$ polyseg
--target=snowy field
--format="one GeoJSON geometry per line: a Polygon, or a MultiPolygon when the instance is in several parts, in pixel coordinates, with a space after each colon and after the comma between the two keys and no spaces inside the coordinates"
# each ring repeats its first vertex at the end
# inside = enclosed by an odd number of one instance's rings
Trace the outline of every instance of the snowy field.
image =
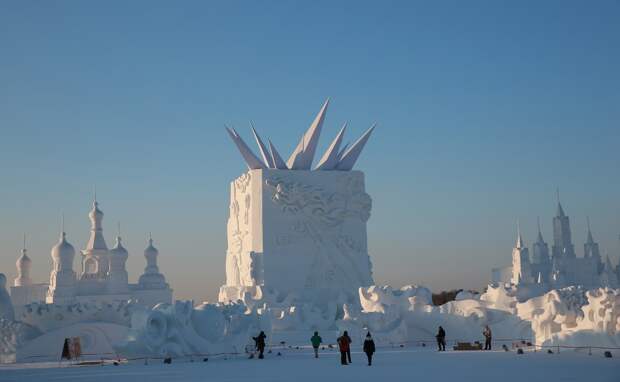
{"type": "Polygon", "coordinates": [[[334,351],[325,350],[318,360],[313,358],[309,349],[287,350],[281,357],[271,353],[263,360],[240,357],[232,359],[211,359],[207,362],[175,360],[169,366],[158,360],[145,365],[143,361],[119,365],[91,366],[68,366],[58,367],[58,363],[0,365],[0,381],[102,381],[122,382],[139,380],[144,381],[293,381],[297,382],[310,381],[402,381],[423,380],[454,381],[540,381],[548,382],[559,381],[620,382],[620,357],[604,358],[600,351],[591,355],[566,351],[560,354],[530,353],[519,355],[514,352],[495,351],[491,352],[452,352],[438,353],[429,349],[378,349],[372,368],[366,365],[364,353],[353,352],[353,364],[346,366],[339,365],[339,355],[334,351]]]}

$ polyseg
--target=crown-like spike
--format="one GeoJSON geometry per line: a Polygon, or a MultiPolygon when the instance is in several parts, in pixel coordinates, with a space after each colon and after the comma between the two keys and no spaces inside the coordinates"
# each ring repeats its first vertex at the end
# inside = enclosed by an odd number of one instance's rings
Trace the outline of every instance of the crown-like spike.
{"type": "Polygon", "coordinates": [[[376,125],[375,123],[352,145],[345,151],[336,167],[337,170],[341,170],[346,171],[351,170],[355,164],[364,147],[376,125]]]}
{"type": "Polygon", "coordinates": [[[271,157],[268,152],[266,147],[258,134],[255,129],[254,125],[252,121],[250,121],[251,129],[258,146],[261,155],[264,163],[266,167],[271,168],[275,168],[272,161],[271,162],[271,157]]]}
{"type": "Polygon", "coordinates": [[[348,123],[345,122],[341,129],[332,142],[317,165],[315,170],[333,170],[339,162],[338,155],[340,146],[343,139],[344,133],[348,123]]]}
{"type": "Polygon", "coordinates": [[[326,112],[329,103],[329,99],[327,99],[312,123],[301,139],[297,146],[287,161],[288,168],[295,170],[309,170],[311,166],[317,146],[326,112]]]}
{"type": "Polygon", "coordinates": [[[265,166],[256,156],[246,144],[236,131],[232,128],[225,127],[229,135],[237,147],[244,159],[247,165],[250,170],[255,169],[264,169],[265,166]]]}
{"type": "Polygon", "coordinates": [[[287,165],[286,164],[283,160],[279,153],[276,149],[275,145],[270,141],[272,140],[268,140],[270,154],[272,159],[272,162],[274,166],[274,168],[279,169],[288,169],[287,165]]]}

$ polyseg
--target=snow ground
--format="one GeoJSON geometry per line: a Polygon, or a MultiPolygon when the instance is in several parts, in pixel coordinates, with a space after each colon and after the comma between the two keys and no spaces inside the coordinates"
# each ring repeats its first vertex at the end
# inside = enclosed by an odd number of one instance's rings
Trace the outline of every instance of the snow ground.
{"type": "Polygon", "coordinates": [[[495,380],[504,382],[521,381],[565,381],[620,382],[620,359],[616,353],[612,359],[604,358],[601,350],[592,354],[564,351],[560,354],[547,354],[542,352],[519,355],[514,352],[495,351],[491,352],[452,352],[439,353],[427,348],[401,349],[378,349],[372,367],[366,365],[364,353],[353,351],[353,364],[346,366],[339,365],[339,354],[332,350],[324,350],[318,360],[313,358],[310,349],[283,351],[283,356],[277,356],[275,351],[262,360],[239,357],[232,359],[211,359],[207,362],[175,360],[169,365],[153,360],[147,365],[140,361],[114,366],[72,366],[58,367],[58,363],[0,365],[0,382],[17,381],[21,382],[40,381],[77,381],[81,380],[123,382],[139,379],[151,382],[162,381],[223,381],[227,382],[244,381],[260,382],[267,381],[288,381],[301,382],[310,381],[343,380],[360,382],[367,381],[441,380],[450,381],[490,381],[495,380]]]}

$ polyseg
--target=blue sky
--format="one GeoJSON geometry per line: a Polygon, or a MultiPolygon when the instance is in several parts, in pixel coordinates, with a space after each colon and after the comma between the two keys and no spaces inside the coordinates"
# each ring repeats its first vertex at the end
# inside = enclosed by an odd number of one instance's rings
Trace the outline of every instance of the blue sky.
{"type": "Polygon", "coordinates": [[[249,119],[264,137],[270,137],[286,158],[326,98],[332,99],[321,141],[322,150],[346,120],[352,140],[375,121],[379,124],[355,168],[366,172],[367,189],[374,201],[368,232],[376,283],[428,285],[434,289],[484,287],[492,267],[509,263],[518,218],[527,242],[534,238],[537,216],[541,216],[545,238],[551,241],[550,222],[555,209],[555,188],[560,187],[564,209],[571,217],[575,246],[582,250],[586,215],[590,216],[596,241],[616,259],[619,253],[620,84],[620,5],[617,1],[343,2],[324,1],[256,2],[149,2],[8,1],[0,3],[0,270],[13,279],[23,231],[27,233],[34,277],[41,282],[49,277],[51,247],[57,240],[60,216],[64,212],[69,241],[81,249],[88,238],[88,213],[95,184],[104,213],[107,242],[112,246],[117,221],[121,221],[124,241],[130,252],[130,280],[135,280],[145,267],[142,253],[150,230],[160,250],[160,266],[175,289],[176,297],[214,300],[224,279],[225,237],[229,182],[244,170],[244,164],[222,126],[232,123],[249,142],[249,119]]]}

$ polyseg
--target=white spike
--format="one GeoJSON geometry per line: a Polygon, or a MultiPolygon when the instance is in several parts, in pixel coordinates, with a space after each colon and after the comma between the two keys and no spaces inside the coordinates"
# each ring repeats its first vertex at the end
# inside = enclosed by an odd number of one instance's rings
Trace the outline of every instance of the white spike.
{"type": "Polygon", "coordinates": [[[266,147],[265,146],[260,137],[255,130],[253,123],[250,120],[251,128],[252,132],[259,148],[262,157],[265,165],[269,168],[275,168],[266,147]]]}
{"type": "Polygon", "coordinates": [[[337,157],[339,162],[342,158],[342,157],[346,151],[350,144],[350,142],[347,142],[342,148],[339,152],[337,157]]]}
{"type": "Polygon", "coordinates": [[[270,140],[268,140],[271,157],[274,168],[281,169],[288,169],[287,165],[286,164],[283,160],[273,144],[270,140]]]}
{"type": "Polygon", "coordinates": [[[234,128],[230,129],[226,127],[228,133],[240,152],[244,159],[249,169],[264,169],[265,167],[263,163],[259,160],[234,129],[234,128]]]}
{"type": "Polygon", "coordinates": [[[377,124],[373,124],[358,140],[345,151],[336,167],[337,170],[347,171],[352,169],[359,156],[376,125],[377,124]]]}
{"type": "Polygon", "coordinates": [[[309,170],[311,166],[318,143],[319,138],[326,111],[329,103],[329,99],[327,99],[312,123],[301,139],[299,143],[287,161],[288,168],[295,170],[309,170]]]}
{"type": "Polygon", "coordinates": [[[339,160],[338,156],[339,152],[339,148],[343,138],[347,123],[345,123],[322,157],[319,162],[315,168],[315,170],[333,170],[337,165],[339,160]]]}

